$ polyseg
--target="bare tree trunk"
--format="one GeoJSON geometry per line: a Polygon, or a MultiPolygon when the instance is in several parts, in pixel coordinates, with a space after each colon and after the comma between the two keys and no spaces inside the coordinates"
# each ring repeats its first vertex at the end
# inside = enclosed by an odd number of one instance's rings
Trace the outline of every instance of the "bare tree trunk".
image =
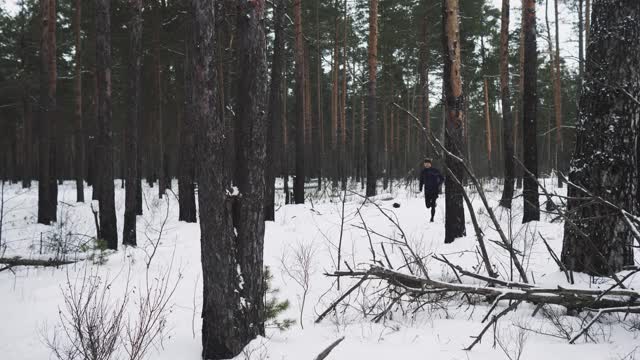
{"type": "Polygon", "coordinates": [[[325,122],[324,124],[323,103],[322,81],[323,76],[322,57],[322,49],[320,45],[320,22],[319,18],[320,8],[320,3],[318,0],[316,3],[315,19],[316,23],[316,43],[317,57],[316,82],[317,116],[317,123],[318,139],[316,151],[317,151],[318,171],[318,190],[322,189],[322,182],[324,174],[324,168],[326,164],[325,154],[324,131],[325,122]]]}
{"type": "Polygon", "coordinates": [[[339,170],[339,164],[335,161],[338,157],[338,135],[339,113],[339,59],[340,55],[339,50],[339,33],[338,0],[336,0],[334,5],[336,10],[336,16],[334,20],[334,46],[332,60],[332,72],[331,115],[331,146],[332,170],[332,183],[334,188],[338,186],[339,170]]]}
{"type": "Polygon", "coordinates": [[[346,164],[347,154],[346,140],[347,118],[346,114],[347,104],[347,60],[348,62],[347,45],[348,17],[347,0],[345,0],[343,5],[344,9],[343,18],[343,35],[342,64],[343,68],[342,75],[341,104],[340,106],[341,110],[340,153],[339,157],[340,175],[343,191],[347,186],[347,162],[346,164]]]}
{"type": "Polygon", "coordinates": [[[56,220],[56,212],[57,202],[52,202],[53,194],[57,192],[57,185],[55,179],[55,166],[52,167],[52,149],[56,144],[51,144],[52,134],[55,130],[56,75],[55,66],[56,57],[55,44],[55,2],[51,0],[40,0],[41,18],[41,41],[40,54],[41,60],[40,75],[39,128],[39,169],[38,210],[38,223],[47,225],[56,220]]]}
{"type": "Polygon", "coordinates": [[[82,71],[81,32],[81,20],[82,0],[76,0],[75,3],[76,10],[74,15],[75,35],[75,76],[74,80],[75,102],[75,111],[74,116],[75,120],[74,143],[74,149],[75,155],[74,160],[76,187],[76,194],[77,202],[84,202],[84,136],[82,120],[82,71]]]}
{"type": "Polygon", "coordinates": [[[585,5],[585,28],[584,26],[585,34],[585,43],[587,48],[588,48],[590,39],[590,24],[591,18],[590,20],[591,14],[591,0],[586,0],[585,5]]]}
{"type": "MultiPolygon", "coordinates": [[[[538,174],[537,139],[537,66],[535,0],[525,0],[524,16],[524,63],[523,114],[524,118],[523,123],[523,163],[527,170],[537,178],[538,174]]],[[[523,194],[524,206],[523,223],[531,221],[536,221],[540,219],[538,186],[535,178],[528,176],[523,179],[523,194]]]]}
{"type": "Polygon", "coordinates": [[[99,162],[97,181],[99,183],[100,227],[101,238],[106,242],[109,249],[117,249],[118,243],[114,198],[113,153],[111,94],[112,83],[111,74],[111,49],[110,18],[110,0],[96,0],[96,62],[97,96],[98,150],[98,164],[99,162]]]}
{"type": "MultiPolygon", "coordinates": [[[[461,157],[465,148],[464,134],[465,122],[465,101],[462,86],[461,71],[460,45],[458,17],[458,0],[443,0],[443,45],[444,57],[443,88],[445,95],[446,120],[445,143],[446,148],[455,155],[461,157]]],[[[445,185],[446,189],[445,198],[445,243],[450,243],[466,234],[463,198],[463,188],[450,177],[446,177],[445,185]]],[[[462,165],[457,161],[446,156],[446,165],[457,178],[460,184],[464,184],[464,171],[462,165]]]]}
{"type": "Polygon", "coordinates": [[[155,0],[153,6],[153,35],[154,67],[155,106],[155,119],[151,120],[155,122],[155,130],[156,152],[155,156],[157,160],[155,170],[157,172],[158,184],[158,195],[161,199],[165,193],[168,186],[164,163],[164,133],[163,129],[164,115],[164,101],[162,85],[163,73],[163,65],[161,59],[160,47],[162,12],[162,7],[161,0],[155,0]]]}
{"type": "MultiPolygon", "coordinates": [[[[419,87],[420,113],[421,119],[428,134],[431,133],[429,106],[430,108],[429,97],[429,79],[428,66],[429,62],[428,25],[428,20],[429,9],[427,8],[428,2],[426,1],[422,1],[424,13],[421,22],[420,52],[419,69],[419,87]]],[[[424,141],[421,144],[423,153],[430,153],[433,151],[428,142],[424,141]]]]}
{"type": "MultiPolygon", "coordinates": [[[[633,214],[638,213],[638,158],[636,121],[640,115],[640,59],[637,52],[629,50],[640,48],[640,22],[630,20],[640,18],[640,6],[636,0],[622,0],[613,2],[594,2],[591,39],[587,54],[584,91],[580,98],[580,110],[577,125],[576,147],[571,163],[569,177],[570,181],[597,196],[633,214]]],[[[621,213],[570,185],[568,209],[572,215],[565,225],[562,260],[568,269],[598,275],[610,275],[633,263],[633,232],[621,213]]]]}
{"type": "Polygon", "coordinates": [[[192,30],[192,25],[189,21],[187,35],[185,41],[184,82],[184,95],[185,97],[183,121],[180,131],[180,159],[178,180],[179,190],[179,220],[191,223],[195,223],[197,220],[195,190],[195,157],[194,112],[193,61],[192,57],[193,39],[190,35],[192,30]]]}
{"type": "MultiPolygon", "coordinates": [[[[487,74],[484,74],[483,84],[484,100],[485,131],[485,139],[487,156],[488,176],[490,179],[493,175],[492,162],[492,131],[490,114],[489,93],[487,74]]],[[[486,72],[486,67],[485,62],[486,58],[485,54],[484,37],[481,37],[481,47],[482,67],[486,72]]],[[[468,138],[466,143],[469,145],[468,138]]]]}
{"type": "Polygon", "coordinates": [[[191,0],[192,35],[193,77],[194,115],[197,131],[196,151],[199,192],[198,198],[200,213],[201,245],[201,254],[203,277],[202,333],[203,359],[224,359],[234,357],[245,345],[240,339],[241,317],[239,285],[238,263],[235,254],[235,238],[232,217],[232,198],[226,195],[229,182],[225,177],[224,165],[225,127],[218,110],[216,63],[215,26],[215,2],[207,0],[191,0]]]}
{"type": "Polygon", "coordinates": [[[555,166],[557,172],[558,170],[558,183],[559,187],[562,187],[562,178],[559,173],[563,166],[564,146],[562,132],[562,106],[561,83],[560,58],[559,41],[559,29],[558,6],[558,0],[554,0],[555,26],[555,52],[554,63],[555,69],[554,88],[554,103],[556,127],[555,166]]]}
{"type": "Polygon", "coordinates": [[[142,0],[134,0],[129,3],[130,10],[132,14],[128,28],[130,37],[130,47],[128,75],[128,101],[126,135],[125,139],[126,155],[126,161],[125,174],[126,182],[125,205],[123,235],[123,245],[137,246],[136,225],[136,203],[139,177],[138,170],[138,135],[140,120],[141,84],[142,50],[142,0]]]}
{"type": "Polygon", "coordinates": [[[238,63],[244,71],[239,75],[238,90],[238,105],[237,121],[240,125],[241,131],[237,140],[239,153],[237,157],[240,161],[238,190],[242,196],[236,202],[238,209],[235,220],[237,234],[237,254],[241,280],[240,295],[244,302],[241,307],[242,313],[240,332],[240,340],[244,345],[259,335],[265,336],[264,319],[264,292],[263,255],[265,226],[264,221],[264,211],[266,139],[267,77],[266,50],[266,39],[264,30],[265,0],[240,0],[239,4],[238,25],[238,63]]]}
{"type": "Polygon", "coordinates": [[[501,99],[503,122],[503,137],[504,159],[504,186],[500,205],[510,209],[514,191],[514,146],[513,141],[514,135],[510,88],[509,63],[509,32],[510,10],[510,4],[509,0],[502,0],[501,26],[500,39],[500,81],[501,99]]]}
{"type": "MultiPolygon", "coordinates": [[[[523,108],[524,80],[525,37],[524,29],[525,30],[525,0],[520,0],[522,5],[521,8],[521,21],[519,45],[519,66],[518,99],[517,104],[518,102],[519,115],[515,117],[514,138],[514,147],[516,156],[523,162],[523,144],[518,144],[518,139],[522,139],[524,106],[523,108]]],[[[516,169],[516,188],[521,189],[523,185],[523,176],[524,172],[519,165],[516,169]]]]}
{"type": "Polygon", "coordinates": [[[275,219],[275,179],[277,171],[281,168],[282,146],[282,129],[283,73],[285,65],[284,49],[285,41],[284,37],[286,10],[286,0],[277,0],[275,4],[274,17],[274,30],[275,34],[271,75],[270,95],[269,106],[269,115],[267,119],[268,134],[267,143],[267,161],[265,201],[265,220],[272,221],[275,219]]]}
{"type": "Polygon", "coordinates": [[[302,29],[302,9],[301,0],[294,0],[293,6],[294,12],[295,52],[295,62],[296,102],[295,113],[296,119],[295,134],[296,152],[294,190],[294,200],[296,204],[303,204],[305,198],[304,194],[305,172],[305,106],[304,101],[305,97],[304,68],[304,41],[302,29]]]}
{"type": "Polygon", "coordinates": [[[368,109],[367,132],[366,141],[367,139],[367,175],[366,196],[375,196],[377,191],[376,186],[378,176],[379,160],[378,154],[377,117],[377,101],[376,97],[377,71],[377,50],[378,28],[378,0],[370,0],[369,19],[369,33],[368,56],[369,75],[368,92],[368,109]]]}

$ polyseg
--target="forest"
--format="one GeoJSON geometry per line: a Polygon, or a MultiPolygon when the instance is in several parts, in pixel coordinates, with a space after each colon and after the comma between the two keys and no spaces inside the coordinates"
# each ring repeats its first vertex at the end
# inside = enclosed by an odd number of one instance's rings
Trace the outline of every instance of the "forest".
{"type": "Polygon", "coordinates": [[[640,247],[640,128],[640,2],[633,0],[0,0],[0,309],[0,357],[10,359],[290,359],[415,358],[530,359],[580,356],[586,359],[634,359],[639,356],[640,306],[638,251],[640,247]]]}

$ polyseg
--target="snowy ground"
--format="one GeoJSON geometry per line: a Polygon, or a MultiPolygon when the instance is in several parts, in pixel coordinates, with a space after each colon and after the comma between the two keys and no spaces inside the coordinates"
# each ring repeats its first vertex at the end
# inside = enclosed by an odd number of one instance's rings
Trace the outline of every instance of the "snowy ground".
{"type": "MultiPolygon", "coordinates": [[[[484,326],[480,321],[489,308],[484,302],[472,307],[456,299],[440,307],[433,306],[414,313],[403,314],[401,307],[377,324],[363,317],[361,309],[374,300],[372,296],[353,295],[320,324],[314,324],[315,318],[353,282],[343,280],[339,292],[334,279],[323,275],[336,269],[341,225],[343,229],[341,267],[365,268],[373,262],[368,239],[358,209],[369,229],[392,239],[398,239],[398,230],[371,203],[363,206],[361,197],[349,195],[344,207],[345,222],[341,224],[343,210],[340,197],[323,191],[305,205],[291,205],[278,207],[275,222],[266,223],[265,260],[274,276],[273,287],[281,289],[277,297],[291,301],[291,308],[281,317],[297,320],[287,332],[269,328],[267,338],[255,340],[239,359],[311,359],[341,335],[347,338],[330,354],[329,359],[517,359],[518,348],[522,348],[522,359],[630,359],[639,356],[637,334],[612,320],[594,328],[594,342],[568,345],[566,339],[540,334],[544,332],[558,335],[558,330],[539,314],[532,318],[533,307],[524,305],[501,320],[495,332],[497,341],[494,345],[494,329],[471,351],[463,351],[484,326]],[[310,254],[310,286],[301,322],[299,316],[303,289],[287,274],[297,271],[295,255],[302,250],[310,254]]],[[[161,243],[148,271],[152,278],[167,277],[180,283],[171,301],[172,310],[168,318],[166,335],[151,355],[153,359],[200,359],[201,347],[200,335],[201,281],[199,225],[177,222],[178,206],[175,196],[170,193],[169,200],[157,200],[156,188],[144,188],[144,215],[138,221],[138,249],[127,248],[107,255],[103,265],[89,240],[95,233],[90,204],[75,204],[75,189],[72,183],[65,183],[59,190],[59,223],[49,227],[36,224],[37,185],[26,191],[14,185],[5,187],[4,216],[0,253],[2,257],[18,256],[47,259],[65,253],[68,259],[88,259],[62,268],[20,268],[0,272],[0,360],[51,359],[45,340],[56,332],[63,300],[61,288],[69,278],[73,281],[87,272],[93,271],[106,281],[112,281],[111,298],[119,298],[125,290],[123,279],[130,273],[130,288],[143,285],[147,259],[167,213],[167,221],[161,233],[161,243]],[[61,241],[50,241],[54,236],[61,241]]],[[[467,236],[449,245],[444,244],[444,197],[439,198],[435,223],[429,223],[423,200],[414,185],[408,188],[395,186],[389,193],[377,197],[377,204],[395,214],[412,247],[422,255],[445,254],[449,260],[468,269],[479,265],[473,228],[467,215],[467,236]],[[400,203],[400,208],[391,208],[394,202],[400,203]]],[[[505,230],[511,229],[516,245],[523,253],[523,263],[536,283],[550,286],[567,285],[537,234],[542,234],[556,252],[560,252],[563,229],[562,222],[550,223],[551,218],[544,214],[541,222],[521,226],[521,198],[516,199],[513,215],[496,207],[501,192],[496,184],[487,184],[487,193],[505,230]]],[[[502,278],[509,279],[511,272],[507,253],[488,241],[490,255],[502,278]]],[[[402,264],[400,251],[382,236],[372,235],[371,240],[379,253],[383,242],[395,267],[402,264]]],[[[426,257],[431,277],[455,281],[453,274],[445,265],[426,257]]],[[[477,214],[489,241],[498,239],[477,196],[473,196],[477,214]]],[[[124,207],[124,191],[116,180],[116,207],[120,234],[124,207]]],[[[557,318],[571,331],[579,331],[581,318],[561,315],[557,318]]],[[[578,286],[596,287],[588,276],[577,276],[578,286]]],[[[364,291],[371,295],[379,284],[371,282],[364,291]]],[[[640,285],[640,277],[631,278],[632,287],[640,285]]],[[[86,198],[90,200],[91,194],[87,188],[86,198]]]]}

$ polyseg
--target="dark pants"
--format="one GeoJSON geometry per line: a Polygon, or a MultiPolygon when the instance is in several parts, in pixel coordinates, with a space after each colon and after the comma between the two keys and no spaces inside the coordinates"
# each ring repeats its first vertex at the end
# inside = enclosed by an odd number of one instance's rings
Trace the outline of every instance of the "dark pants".
{"type": "Polygon", "coordinates": [[[431,209],[431,219],[433,220],[434,214],[435,216],[436,206],[436,201],[438,197],[438,193],[436,192],[429,192],[425,191],[425,203],[426,207],[431,209]]]}

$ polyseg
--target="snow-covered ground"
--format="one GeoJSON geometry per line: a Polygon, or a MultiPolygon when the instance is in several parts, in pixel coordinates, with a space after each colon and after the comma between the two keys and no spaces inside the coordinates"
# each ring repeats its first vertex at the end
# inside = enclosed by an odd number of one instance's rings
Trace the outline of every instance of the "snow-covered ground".
{"type": "MultiPolygon", "coordinates": [[[[534,306],[523,305],[503,318],[471,352],[463,350],[483,328],[481,321],[490,307],[482,301],[471,307],[461,300],[443,301],[443,306],[427,306],[416,312],[400,306],[377,324],[363,316],[363,309],[372,305],[379,282],[371,282],[361,291],[354,293],[319,324],[314,324],[315,318],[355,281],[342,278],[339,291],[335,279],[324,275],[337,269],[341,227],[342,237],[340,268],[366,269],[372,262],[369,237],[363,227],[364,219],[379,261],[383,242],[393,267],[404,263],[400,248],[389,239],[399,239],[399,230],[373,204],[363,204],[361,196],[350,194],[343,207],[340,195],[322,191],[304,205],[287,205],[278,208],[275,222],[267,222],[264,259],[273,274],[272,286],[280,290],[276,297],[291,301],[291,307],[280,317],[298,321],[288,330],[268,329],[267,338],[255,340],[238,359],[312,359],[334,340],[345,335],[345,339],[331,354],[328,359],[480,359],[516,359],[521,348],[521,359],[631,359],[639,355],[637,333],[614,321],[605,321],[593,329],[594,342],[569,345],[554,325],[539,312],[533,317],[534,306]],[[309,288],[301,322],[300,312],[303,289],[292,277],[301,266],[295,255],[306,252],[310,274],[309,288]]],[[[18,256],[46,259],[64,254],[69,260],[86,259],[60,268],[17,267],[0,273],[0,360],[52,359],[46,340],[58,331],[59,309],[64,309],[62,290],[68,279],[72,282],[89,272],[99,275],[103,281],[111,281],[110,298],[116,299],[144,284],[151,244],[161,233],[161,241],[148,272],[153,280],[169,276],[171,283],[178,280],[178,287],[172,299],[165,335],[152,351],[151,359],[200,359],[201,266],[200,261],[199,226],[178,221],[178,203],[173,193],[163,200],[157,199],[157,188],[144,187],[144,214],[138,221],[138,248],[124,248],[114,253],[106,253],[103,260],[90,240],[95,231],[90,204],[75,204],[75,189],[73,183],[64,183],[59,190],[59,223],[51,226],[36,225],[37,203],[37,184],[27,191],[16,185],[6,186],[0,257],[18,256]]],[[[475,249],[477,241],[468,215],[466,237],[444,245],[444,197],[440,196],[435,222],[429,224],[424,202],[414,185],[408,188],[397,186],[375,199],[381,208],[393,212],[413,249],[425,258],[431,278],[457,281],[448,267],[426,255],[443,254],[452,262],[468,269],[483,272],[475,249]]],[[[522,197],[516,198],[512,215],[497,206],[501,191],[496,183],[486,184],[487,195],[505,230],[512,233],[528,273],[535,282],[547,286],[569,286],[540,239],[540,233],[559,255],[562,243],[563,225],[544,213],[540,222],[521,225],[522,197]]],[[[490,256],[502,278],[509,279],[512,273],[506,252],[492,242],[499,239],[477,195],[471,195],[486,238],[490,256]]],[[[569,332],[579,332],[582,317],[571,317],[558,312],[557,318],[569,332]]],[[[124,191],[116,180],[116,209],[120,234],[124,207],[124,191]]],[[[576,274],[577,286],[597,287],[589,277],[576,274]]],[[[638,288],[640,277],[634,276],[628,283],[638,288]]],[[[87,189],[86,198],[90,200],[91,192],[87,189]]],[[[475,282],[463,277],[464,282],[475,282]]]]}

